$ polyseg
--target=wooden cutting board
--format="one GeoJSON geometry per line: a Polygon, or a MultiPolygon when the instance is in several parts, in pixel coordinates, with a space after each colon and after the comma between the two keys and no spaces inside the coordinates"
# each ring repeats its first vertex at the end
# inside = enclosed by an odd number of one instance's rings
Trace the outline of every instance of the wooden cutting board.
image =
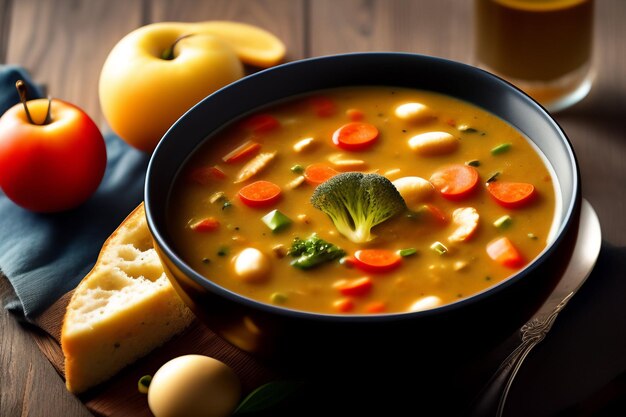
{"type": "MultiPolygon", "coordinates": [[[[79,398],[94,415],[106,417],[145,417],[153,417],[148,407],[146,395],[139,393],[137,384],[140,377],[147,374],[152,375],[166,362],[178,356],[189,354],[203,354],[220,360],[233,368],[241,380],[244,395],[261,385],[277,378],[276,374],[259,360],[228,343],[196,319],[186,330],[135,363],[124,369],[110,380],[80,395],[79,398]]],[[[61,327],[66,308],[73,292],[69,292],[58,300],[35,321],[44,332],[35,332],[34,337],[40,349],[56,369],[62,379],[64,377],[64,359],[60,344],[61,327]]]]}

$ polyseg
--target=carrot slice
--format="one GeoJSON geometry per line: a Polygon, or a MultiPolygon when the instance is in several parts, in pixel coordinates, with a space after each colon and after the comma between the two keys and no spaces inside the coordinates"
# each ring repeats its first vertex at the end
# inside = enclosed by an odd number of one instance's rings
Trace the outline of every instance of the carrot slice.
{"type": "Polygon", "coordinates": [[[213,217],[208,217],[201,220],[191,225],[190,228],[195,231],[203,233],[210,232],[214,231],[218,229],[220,225],[219,221],[213,217]]]}
{"type": "Polygon", "coordinates": [[[363,277],[343,282],[336,287],[342,295],[349,296],[361,296],[365,295],[371,291],[373,283],[370,277],[363,277]]]}
{"type": "Polygon", "coordinates": [[[365,149],[372,145],[375,142],[379,135],[379,131],[374,125],[364,122],[352,122],[342,126],[335,131],[332,137],[333,143],[337,146],[345,150],[356,151],[365,149]]]}
{"type": "Polygon", "coordinates": [[[363,249],[355,252],[354,256],[355,258],[355,266],[363,270],[370,272],[384,272],[389,271],[399,266],[402,261],[402,257],[394,251],[382,249],[363,249]]]}
{"type": "Polygon", "coordinates": [[[216,166],[204,166],[202,167],[197,167],[191,170],[188,175],[188,179],[192,182],[201,185],[207,185],[211,183],[215,180],[221,180],[226,178],[226,174],[220,169],[216,166]]]}
{"type": "Polygon", "coordinates": [[[303,175],[306,181],[310,184],[316,186],[322,183],[340,173],[328,165],[323,163],[316,163],[310,165],[305,168],[303,175]]]}
{"type": "Polygon", "coordinates": [[[501,205],[508,208],[515,208],[520,207],[532,201],[535,195],[535,187],[531,184],[527,183],[515,182],[494,181],[487,184],[487,189],[493,198],[501,205]]]}
{"type": "Polygon", "coordinates": [[[365,311],[368,313],[381,313],[385,311],[386,309],[386,303],[385,303],[381,301],[374,301],[372,302],[371,302],[365,306],[365,311]]]}
{"type": "Polygon", "coordinates": [[[256,114],[246,119],[243,123],[244,128],[248,129],[257,134],[264,133],[274,130],[280,126],[280,122],[274,117],[268,114],[256,114]]]}
{"type": "Polygon", "coordinates": [[[352,299],[348,298],[341,298],[343,299],[336,300],[333,304],[334,308],[338,311],[343,313],[348,312],[354,309],[354,303],[352,299]]]}
{"type": "Polygon", "coordinates": [[[360,110],[355,108],[351,108],[347,110],[346,109],[346,114],[350,120],[355,122],[363,120],[364,116],[364,113],[360,110]]]}
{"type": "Polygon", "coordinates": [[[420,212],[426,213],[429,217],[433,219],[438,223],[443,225],[448,223],[448,216],[441,209],[434,205],[429,203],[427,203],[420,207],[420,212]]]}
{"type": "Polygon", "coordinates": [[[430,177],[430,181],[435,188],[446,198],[456,200],[468,196],[475,189],[479,179],[478,171],[472,166],[461,164],[454,164],[442,168],[437,171],[430,177]]]}
{"type": "Polygon", "coordinates": [[[260,150],[261,146],[259,143],[249,140],[240,145],[224,156],[223,156],[222,160],[227,163],[232,164],[242,162],[249,159],[253,156],[260,150]]]}
{"type": "Polygon", "coordinates": [[[239,190],[238,195],[243,203],[251,207],[264,207],[273,204],[280,198],[281,192],[281,188],[277,185],[268,181],[260,180],[245,186],[239,190]]]}
{"type": "Polygon", "coordinates": [[[491,259],[509,268],[520,268],[525,262],[521,254],[510,240],[506,237],[501,237],[488,243],[486,249],[487,253],[491,259]]]}
{"type": "Polygon", "coordinates": [[[314,96],[316,97],[311,97],[309,101],[315,112],[318,117],[328,117],[333,116],[336,112],[336,106],[334,101],[327,97],[321,96],[314,96]]]}

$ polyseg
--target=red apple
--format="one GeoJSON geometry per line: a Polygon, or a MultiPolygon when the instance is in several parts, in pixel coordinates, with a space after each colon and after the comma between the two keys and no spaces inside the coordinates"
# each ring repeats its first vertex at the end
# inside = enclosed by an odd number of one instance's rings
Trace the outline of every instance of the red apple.
{"type": "Polygon", "coordinates": [[[73,208],[81,204],[94,193],[103,176],[106,164],[106,150],[103,137],[98,128],[86,113],[72,104],[59,100],[37,99],[15,105],[0,117],[0,186],[4,192],[12,201],[26,209],[37,212],[57,212],[73,208]],[[28,106],[28,115],[23,103],[28,106]]]}

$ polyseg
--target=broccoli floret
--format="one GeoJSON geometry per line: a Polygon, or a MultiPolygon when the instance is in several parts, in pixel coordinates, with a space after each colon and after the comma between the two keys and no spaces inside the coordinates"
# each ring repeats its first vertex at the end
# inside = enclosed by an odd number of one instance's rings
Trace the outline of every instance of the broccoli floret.
{"type": "Polygon", "coordinates": [[[371,228],[396,215],[406,210],[406,204],[394,185],[386,177],[376,174],[364,174],[357,172],[348,172],[339,174],[320,184],[315,190],[310,200],[314,207],[326,213],[332,220],[335,226],[340,233],[355,243],[363,243],[371,240],[375,237],[371,233],[371,228]]]}
{"type": "Polygon", "coordinates": [[[295,258],[290,265],[303,269],[308,269],[344,256],[345,252],[341,249],[333,244],[325,241],[314,234],[305,240],[296,237],[293,242],[288,254],[295,258]]]}

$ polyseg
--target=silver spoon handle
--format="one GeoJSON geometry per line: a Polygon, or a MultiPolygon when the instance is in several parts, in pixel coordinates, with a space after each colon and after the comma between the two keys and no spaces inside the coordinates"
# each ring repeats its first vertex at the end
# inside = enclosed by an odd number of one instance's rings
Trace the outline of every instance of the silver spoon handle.
{"type": "Polygon", "coordinates": [[[552,327],[558,315],[563,309],[575,293],[571,292],[557,305],[551,313],[543,317],[534,319],[523,326],[520,333],[521,337],[521,343],[509,355],[502,363],[488,383],[478,402],[474,406],[470,415],[473,416],[489,416],[502,417],[506,401],[513,382],[524,361],[533,348],[539,344],[546,336],[552,327]]]}
{"type": "Polygon", "coordinates": [[[561,280],[557,285],[552,295],[540,309],[540,313],[533,319],[523,326],[520,331],[521,343],[502,363],[472,407],[467,415],[474,417],[502,417],[508,395],[517,374],[527,356],[546,336],[552,327],[557,317],[590,274],[599,256],[602,239],[600,223],[596,214],[588,200],[582,199],[580,222],[574,250],[568,265],[561,280]]]}

